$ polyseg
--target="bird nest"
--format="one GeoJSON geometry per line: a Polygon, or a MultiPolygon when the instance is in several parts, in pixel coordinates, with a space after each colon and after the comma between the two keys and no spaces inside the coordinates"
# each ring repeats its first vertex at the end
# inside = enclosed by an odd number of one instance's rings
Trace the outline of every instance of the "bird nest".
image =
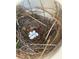
{"type": "MultiPolygon", "coordinates": [[[[51,16],[51,17],[42,16],[42,15],[38,13],[39,14],[35,13],[37,12],[31,11],[29,9],[22,7],[24,6],[18,5],[16,7],[16,53],[17,57],[19,57],[23,59],[37,59],[43,57],[45,55],[46,55],[55,49],[55,48],[59,43],[61,40],[62,35],[61,34],[61,30],[62,32],[61,27],[61,15],[60,17],[61,13],[60,14],[61,10],[60,8],[60,11],[55,15],[54,15],[45,10],[43,11],[45,12],[51,16]]],[[[41,8],[36,8],[36,9],[40,10],[44,10],[41,8]]]]}

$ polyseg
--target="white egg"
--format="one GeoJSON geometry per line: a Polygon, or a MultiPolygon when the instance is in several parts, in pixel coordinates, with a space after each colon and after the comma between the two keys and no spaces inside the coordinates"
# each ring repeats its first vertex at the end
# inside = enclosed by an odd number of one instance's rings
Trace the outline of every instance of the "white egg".
{"type": "Polygon", "coordinates": [[[36,38],[39,34],[34,30],[31,32],[29,32],[29,38],[32,39],[36,38]]]}

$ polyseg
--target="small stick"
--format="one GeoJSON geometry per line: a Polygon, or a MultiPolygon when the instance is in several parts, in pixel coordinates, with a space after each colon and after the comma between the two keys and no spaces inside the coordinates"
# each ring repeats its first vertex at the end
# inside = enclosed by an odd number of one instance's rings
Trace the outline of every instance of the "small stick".
{"type": "Polygon", "coordinates": [[[30,55],[26,56],[29,58],[27,59],[31,59],[30,55]]]}
{"type": "Polygon", "coordinates": [[[28,0],[29,5],[32,13],[33,15],[32,7],[30,1],[28,0]]]}
{"type": "Polygon", "coordinates": [[[38,20],[32,16],[27,13],[24,14],[30,17],[34,20],[46,27],[47,27],[47,25],[38,20]]]}
{"type": "Polygon", "coordinates": [[[46,41],[50,33],[56,22],[56,20],[52,25],[48,32],[48,33],[45,38],[46,41]]]}
{"type": "Polygon", "coordinates": [[[41,8],[42,6],[44,17],[44,21],[45,19],[45,14],[44,7],[41,0],[40,0],[41,8]]]}
{"type": "MultiPolygon", "coordinates": [[[[51,15],[56,22],[61,26],[61,22],[53,16],[53,14],[48,11],[44,9],[44,11],[51,15]]],[[[41,9],[43,8],[38,8],[41,9]]]]}
{"type": "Polygon", "coordinates": [[[19,40],[17,40],[16,45],[18,44],[19,40]]]}
{"type": "Polygon", "coordinates": [[[31,44],[29,45],[33,45],[37,46],[35,45],[42,46],[47,46],[45,45],[50,46],[56,46],[56,44],[31,44]]]}
{"type": "MultiPolygon", "coordinates": [[[[38,59],[41,59],[48,46],[46,45],[43,51],[38,59]]],[[[47,42],[47,45],[50,41],[50,37],[47,42]]]]}
{"type": "Polygon", "coordinates": [[[59,33],[60,28],[59,28],[56,35],[53,40],[52,42],[55,41],[55,40],[57,37],[59,33]]]}
{"type": "Polygon", "coordinates": [[[28,46],[30,45],[25,45],[20,48],[21,49],[24,47],[28,47],[28,50],[29,48],[32,52],[37,53],[32,49],[30,49],[32,48],[28,46]]]}

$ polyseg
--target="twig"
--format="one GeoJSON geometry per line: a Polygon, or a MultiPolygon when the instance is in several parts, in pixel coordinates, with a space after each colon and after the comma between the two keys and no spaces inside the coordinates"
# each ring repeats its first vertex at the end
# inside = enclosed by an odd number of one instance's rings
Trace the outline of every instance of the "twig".
{"type": "Polygon", "coordinates": [[[29,45],[40,46],[56,46],[56,44],[31,44],[29,45]]]}
{"type": "Polygon", "coordinates": [[[18,44],[19,40],[17,40],[16,45],[18,44]]]}
{"type": "Polygon", "coordinates": [[[52,25],[48,32],[48,33],[45,38],[45,42],[46,41],[50,33],[56,22],[56,20],[52,25]]]}
{"type": "Polygon", "coordinates": [[[32,16],[27,13],[24,14],[30,17],[34,20],[46,27],[47,27],[47,25],[38,20],[32,16]]]}
{"type": "Polygon", "coordinates": [[[59,28],[56,35],[55,36],[52,42],[55,41],[55,40],[57,37],[60,31],[60,28],[59,28]]]}
{"type": "MultiPolygon", "coordinates": [[[[51,15],[56,22],[61,26],[61,24],[60,20],[56,19],[53,15],[53,14],[48,11],[44,9],[44,11],[51,15]]],[[[41,9],[43,8],[38,8],[41,9]]]]}
{"type": "Polygon", "coordinates": [[[41,0],[40,1],[40,3],[43,10],[44,16],[44,21],[45,19],[45,14],[44,7],[41,0]]]}
{"type": "Polygon", "coordinates": [[[36,53],[33,49],[30,49],[32,48],[28,46],[30,45],[25,45],[23,46],[19,49],[23,49],[21,48],[26,47],[33,52],[36,53]]]}
{"type": "Polygon", "coordinates": [[[26,56],[29,58],[27,59],[31,59],[30,55],[26,56]]]}
{"type": "Polygon", "coordinates": [[[32,13],[33,15],[33,13],[30,1],[28,0],[29,5],[32,13]]]}
{"type": "MultiPolygon", "coordinates": [[[[46,45],[43,51],[38,59],[42,59],[41,58],[46,50],[48,46],[46,45]]],[[[50,41],[50,37],[47,42],[47,45],[50,41]]]]}

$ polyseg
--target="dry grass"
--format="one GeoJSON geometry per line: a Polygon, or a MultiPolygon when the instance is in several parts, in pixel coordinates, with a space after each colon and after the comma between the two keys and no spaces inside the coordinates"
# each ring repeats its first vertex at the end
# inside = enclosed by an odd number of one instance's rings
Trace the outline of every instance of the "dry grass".
{"type": "Polygon", "coordinates": [[[17,57],[19,57],[23,59],[42,59],[43,55],[46,55],[55,48],[60,41],[61,41],[62,37],[61,33],[62,29],[61,30],[62,25],[61,22],[62,24],[61,20],[62,18],[58,15],[60,15],[62,14],[58,12],[62,11],[60,7],[57,6],[57,2],[55,2],[56,6],[55,8],[57,9],[53,11],[57,11],[55,12],[57,13],[53,14],[46,10],[49,8],[44,8],[42,4],[41,0],[40,0],[41,8],[37,7],[39,9],[43,11],[42,14],[43,12],[44,16],[42,16],[33,12],[30,4],[30,1],[28,0],[28,2],[30,6],[31,11],[29,11],[29,9],[22,7],[24,6],[17,5],[16,10],[16,15],[17,13],[16,18],[17,18],[16,23],[16,39],[17,37],[16,42],[16,46],[18,46],[18,48],[16,48],[16,53],[17,57]],[[39,34],[40,35],[32,40],[29,39],[28,34],[31,30],[32,32],[32,30],[36,30],[39,34]],[[52,19],[47,17],[45,17],[45,13],[45,12],[51,15],[52,19]],[[25,11],[27,10],[30,12],[25,11]]]}

